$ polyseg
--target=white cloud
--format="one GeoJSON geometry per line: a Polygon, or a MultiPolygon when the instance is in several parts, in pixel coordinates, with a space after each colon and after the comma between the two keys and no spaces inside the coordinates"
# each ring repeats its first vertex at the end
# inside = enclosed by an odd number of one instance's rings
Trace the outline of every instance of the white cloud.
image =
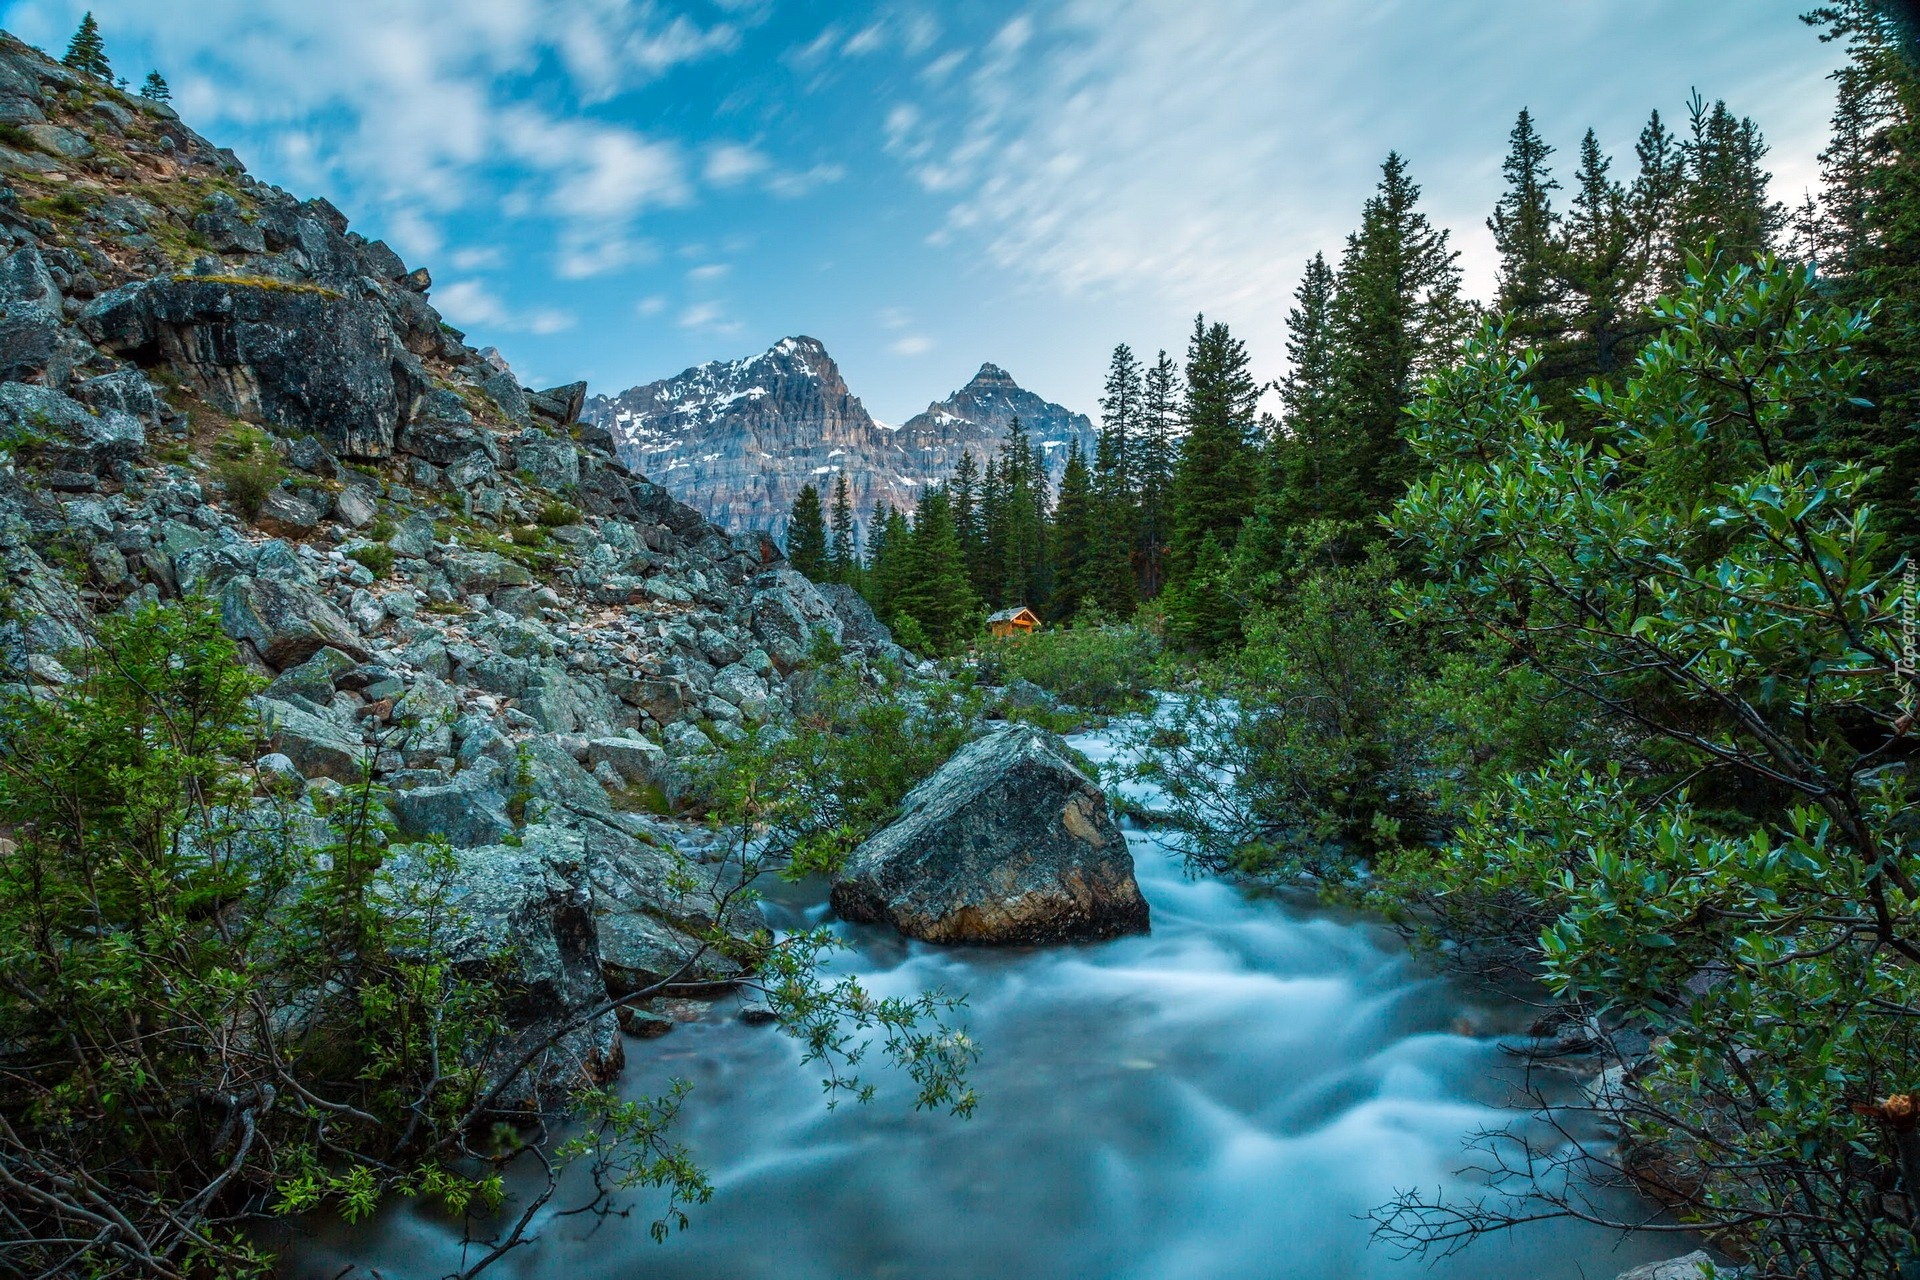
{"type": "Polygon", "coordinates": [[[710,149],[705,163],[703,175],[708,183],[718,186],[734,186],[765,171],[771,163],[766,156],[750,146],[735,144],[720,144],[710,149]]]}
{"type": "Polygon", "coordinates": [[[1431,217],[1454,230],[1475,288],[1488,287],[1492,251],[1482,224],[1499,188],[1498,154],[1517,109],[1531,104],[1559,147],[1563,178],[1584,127],[1598,125],[1620,171],[1631,164],[1631,138],[1652,106],[1671,111],[1693,82],[1756,117],[1774,145],[1773,165],[1789,195],[1816,147],[1831,95],[1817,83],[1822,57],[1811,37],[1782,18],[1770,40],[1799,57],[1791,75],[1725,35],[1726,4],[1675,7],[1660,0],[1619,0],[1607,6],[1563,6],[1551,24],[1528,21],[1528,0],[1491,0],[1472,6],[1383,1],[1361,5],[1282,4],[1264,0],[1050,0],[1005,23],[974,47],[944,50],[918,69],[923,93],[884,112],[880,140],[923,190],[947,200],[946,224],[927,237],[928,244],[974,244],[993,266],[1067,294],[1141,297],[1162,313],[1203,309],[1250,328],[1255,350],[1278,351],[1287,301],[1303,262],[1317,250],[1336,256],[1391,147],[1406,153],[1431,217]],[[1663,30],[1662,41],[1622,46],[1637,23],[1663,30]],[[1618,74],[1569,77],[1568,66],[1616,65],[1618,74]]]}
{"type": "Polygon", "coordinates": [[[715,281],[725,276],[730,271],[730,267],[723,263],[709,263],[692,268],[686,274],[690,282],[701,283],[715,281]]]}
{"type": "Polygon", "coordinates": [[[561,278],[574,280],[594,277],[657,260],[659,250],[649,241],[631,236],[615,225],[596,225],[584,223],[568,228],[561,236],[555,255],[555,271],[561,278]]]}
{"type": "Polygon", "coordinates": [[[466,271],[477,271],[494,269],[502,266],[506,258],[503,250],[496,246],[473,246],[455,250],[450,256],[450,262],[456,269],[466,271]]]}
{"type": "Polygon", "coordinates": [[[433,300],[439,310],[456,324],[498,331],[547,335],[567,330],[576,324],[575,317],[564,311],[542,308],[524,312],[515,311],[484,283],[476,280],[464,280],[436,288],[433,300]]]}
{"type": "MultiPolygon", "coordinates": [[[[303,191],[328,195],[412,255],[440,253],[446,216],[467,211],[549,218],[568,274],[591,274],[645,259],[633,246],[632,222],[650,211],[689,204],[696,194],[694,170],[682,144],[631,125],[585,116],[581,108],[645,85],[679,66],[727,54],[771,9],[763,0],[743,0],[710,21],[658,0],[470,0],[452,10],[439,0],[196,0],[193,22],[150,0],[100,0],[94,6],[107,29],[143,46],[170,74],[183,115],[303,191]]],[[[9,14],[9,23],[41,42],[64,40],[63,15],[30,8],[9,14]]]]}
{"type": "Polygon", "coordinates": [[[831,163],[821,163],[800,171],[780,171],[769,175],[764,183],[765,190],[778,197],[792,199],[807,195],[821,187],[842,181],[846,172],[842,165],[831,163]]]}
{"type": "Polygon", "coordinates": [[[886,29],[884,24],[876,22],[865,27],[848,38],[841,46],[842,56],[859,57],[878,52],[886,44],[886,29]]]}
{"type": "Polygon", "coordinates": [[[636,313],[643,317],[652,317],[660,314],[665,311],[668,305],[668,301],[665,297],[658,295],[650,295],[639,300],[635,306],[636,313]]]}
{"type": "Polygon", "coordinates": [[[923,335],[912,334],[901,337],[890,344],[889,349],[893,354],[905,357],[919,356],[932,350],[934,345],[931,339],[923,335]]]}
{"type": "Polygon", "coordinates": [[[686,308],[676,322],[682,328],[695,331],[720,335],[730,335],[743,331],[744,325],[730,318],[718,302],[699,302],[686,308]]]}

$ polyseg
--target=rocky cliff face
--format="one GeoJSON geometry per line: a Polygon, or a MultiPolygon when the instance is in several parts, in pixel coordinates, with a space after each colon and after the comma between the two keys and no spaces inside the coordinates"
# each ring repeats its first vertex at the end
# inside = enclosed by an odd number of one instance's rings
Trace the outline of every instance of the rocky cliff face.
{"type": "MultiPolygon", "coordinates": [[[[215,602],[222,625],[261,676],[261,785],[318,810],[365,769],[386,788],[402,842],[442,836],[457,851],[476,914],[475,956],[518,942],[513,960],[533,1021],[659,978],[708,921],[700,881],[675,874],[675,849],[701,866],[707,839],[664,809],[713,744],[791,715],[788,681],[819,631],[861,655],[897,652],[866,611],[820,595],[760,535],[727,533],[622,462],[609,433],[580,421],[585,384],[533,391],[442,321],[430,302],[430,275],[351,231],[338,209],[261,184],[162,105],[134,99],[0,35],[0,488],[0,664],[6,681],[51,690],[71,679],[61,661],[104,612],[191,595],[215,602]]],[[[583,1069],[603,1075],[618,1052],[608,1023],[576,1044],[583,1069]]],[[[857,414],[858,401],[826,383],[814,387],[821,420],[857,414]]]]}
{"type": "Polygon", "coordinates": [[[615,435],[623,458],[727,529],[783,536],[791,505],[804,485],[815,482],[827,498],[838,474],[846,474],[861,530],[876,501],[910,510],[926,485],[946,480],[964,450],[982,461],[997,450],[1016,414],[1034,441],[1043,442],[1056,482],[1072,440],[1092,448],[1093,423],[1020,387],[1002,369],[986,364],[969,384],[898,428],[876,422],[851,392],[823,345],[810,337],[789,337],[760,355],[733,361],[715,361],[613,396],[589,396],[582,416],[615,435]]]}

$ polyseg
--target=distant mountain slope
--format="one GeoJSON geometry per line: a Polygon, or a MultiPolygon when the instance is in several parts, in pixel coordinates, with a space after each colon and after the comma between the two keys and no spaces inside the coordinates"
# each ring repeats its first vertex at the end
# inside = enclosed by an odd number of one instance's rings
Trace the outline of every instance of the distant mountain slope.
{"type": "Polygon", "coordinates": [[[964,449],[982,459],[996,451],[1016,413],[1034,441],[1043,442],[1056,481],[1072,439],[1091,449],[1091,420],[1020,388],[1006,372],[989,363],[964,387],[897,428],[876,421],[848,388],[837,366],[818,339],[795,335],[754,357],[710,362],[612,396],[596,395],[586,401],[582,417],[613,432],[625,461],[730,530],[762,529],[783,538],[789,509],[802,487],[813,480],[828,498],[837,473],[846,473],[861,529],[876,500],[909,510],[925,485],[947,479],[964,449]]]}

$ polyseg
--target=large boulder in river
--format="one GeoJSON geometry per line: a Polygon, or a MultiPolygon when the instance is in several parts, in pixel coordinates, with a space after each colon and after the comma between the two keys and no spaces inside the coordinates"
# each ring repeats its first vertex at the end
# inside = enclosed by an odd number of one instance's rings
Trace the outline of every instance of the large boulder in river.
{"type": "Polygon", "coordinates": [[[1030,726],[1013,724],[970,743],[908,795],[902,816],[853,852],[832,890],[833,908],[850,921],[889,923],[909,936],[940,943],[1025,944],[1104,938],[1148,929],[1148,907],[1134,879],[1132,858],[1100,791],[1073,763],[1059,738],[1030,726]]]}

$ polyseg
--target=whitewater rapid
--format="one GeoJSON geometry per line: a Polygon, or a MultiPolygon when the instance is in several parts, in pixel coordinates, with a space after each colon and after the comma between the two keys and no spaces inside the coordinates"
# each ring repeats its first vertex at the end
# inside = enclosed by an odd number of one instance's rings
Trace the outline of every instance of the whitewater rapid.
{"type": "MultiPolygon", "coordinates": [[[[647,1237],[656,1202],[642,1192],[630,1219],[547,1218],[539,1242],[496,1263],[488,1276],[551,1280],[1004,1280],[1028,1276],[1149,1280],[1370,1280],[1419,1276],[1460,1280],[1608,1280],[1624,1268],[1685,1250],[1565,1222],[1528,1227],[1432,1265],[1372,1243],[1366,1214],[1405,1187],[1475,1196],[1463,1145],[1476,1131],[1513,1124],[1514,1061],[1498,1043],[1522,1030],[1534,1011],[1436,976],[1376,923],[1187,874],[1161,835],[1137,827],[1127,833],[1152,916],[1152,934],[1085,946],[1015,950],[936,948],[856,927],[841,963],[878,993],[908,995],[930,986],[968,994],[965,1020],[983,1054],[973,1078],[982,1100],[972,1120],[912,1111],[911,1086],[878,1070],[879,1099],[825,1109],[818,1067],[801,1068],[797,1046],[772,1028],[745,1026],[724,1005],[656,1041],[629,1040],[625,1090],[656,1093],[677,1076],[695,1085],[676,1133],[713,1176],[715,1197],[663,1246],[647,1237]]],[[[401,1208],[364,1230],[310,1241],[288,1273],[329,1278],[355,1260],[394,1280],[439,1276],[458,1267],[457,1232],[431,1215],[401,1208]]],[[[827,918],[816,888],[768,905],[777,927],[827,918]]],[[[1114,736],[1096,732],[1070,741],[1110,772],[1120,749],[1114,736]]],[[[1131,797],[1151,805],[1152,789],[1129,784],[1131,797]]]]}

